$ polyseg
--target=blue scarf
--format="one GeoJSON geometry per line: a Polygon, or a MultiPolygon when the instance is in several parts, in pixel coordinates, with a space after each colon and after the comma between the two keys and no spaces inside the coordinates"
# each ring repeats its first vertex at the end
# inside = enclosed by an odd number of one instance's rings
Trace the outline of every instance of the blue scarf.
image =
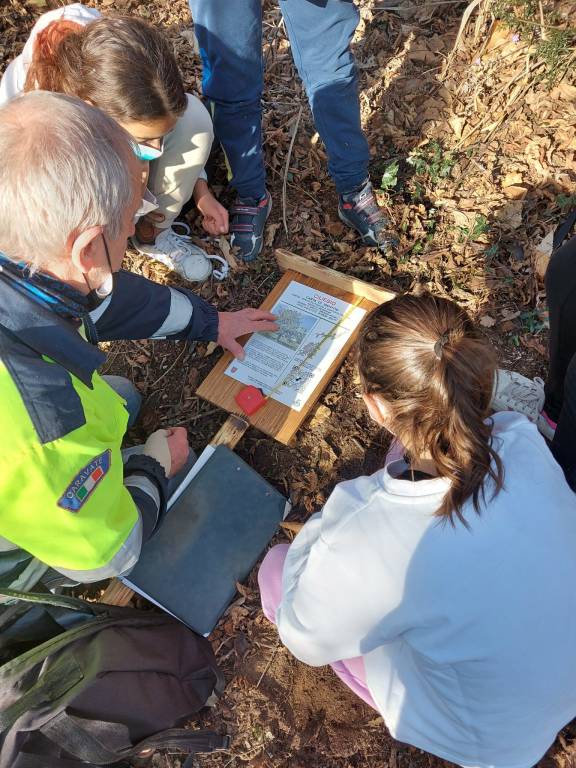
{"type": "Polygon", "coordinates": [[[32,299],[36,303],[64,318],[73,321],[77,325],[84,323],[88,340],[92,343],[97,343],[97,333],[89,314],[89,299],[74,288],[58,280],[39,271],[31,273],[30,268],[26,263],[13,261],[0,252],[0,278],[6,281],[16,290],[32,299]]]}

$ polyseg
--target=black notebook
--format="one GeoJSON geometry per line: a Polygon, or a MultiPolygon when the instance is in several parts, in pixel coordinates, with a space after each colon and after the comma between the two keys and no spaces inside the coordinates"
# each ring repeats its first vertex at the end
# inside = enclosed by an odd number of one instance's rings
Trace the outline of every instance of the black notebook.
{"type": "Polygon", "coordinates": [[[137,565],[123,581],[136,591],[175,616],[200,634],[209,634],[235,595],[237,582],[246,578],[276,531],[287,510],[288,500],[224,445],[218,446],[169,510],[158,532],[144,545],[137,565]]]}

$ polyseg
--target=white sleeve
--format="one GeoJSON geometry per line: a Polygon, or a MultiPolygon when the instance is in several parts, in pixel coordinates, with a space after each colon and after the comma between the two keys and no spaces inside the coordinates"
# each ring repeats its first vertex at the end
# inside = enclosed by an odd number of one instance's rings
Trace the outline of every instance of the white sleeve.
{"type": "Polygon", "coordinates": [[[0,107],[4,106],[22,91],[24,86],[25,76],[22,79],[21,68],[21,56],[19,56],[9,64],[0,81],[0,107]]]}
{"type": "Polygon", "coordinates": [[[372,545],[363,521],[361,501],[349,488],[338,486],[326,503],[322,515],[315,516],[304,527],[290,547],[283,570],[283,598],[276,615],[280,639],[296,657],[309,665],[318,666],[367,653],[374,647],[397,637],[399,616],[396,610],[402,601],[402,590],[397,579],[387,579],[391,561],[383,566],[387,553],[381,552],[377,543],[372,545]]]}
{"type": "Polygon", "coordinates": [[[12,99],[22,93],[24,88],[28,69],[33,57],[35,40],[38,34],[52,22],[62,19],[74,22],[83,26],[101,17],[100,12],[93,8],[88,8],[79,3],[75,3],[45,13],[38,19],[33,28],[21,54],[14,59],[8,66],[0,82],[0,107],[6,104],[12,99]]]}

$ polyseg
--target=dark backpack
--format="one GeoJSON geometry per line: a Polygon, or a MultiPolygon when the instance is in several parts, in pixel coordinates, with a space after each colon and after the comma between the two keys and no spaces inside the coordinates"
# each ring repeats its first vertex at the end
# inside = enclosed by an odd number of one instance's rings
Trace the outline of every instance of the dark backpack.
{"type": "Polygon", "coordinates": [[[166,614],[90,603],[71,597],[0,590],[0,596],[14,601],[2,606],[0,624],[0,768],[82,768],[105,765],[129,766],[145,749],[168,749],[190,755],[229,747],[229,739],[210,731],[193,731],[181,727],[204,706],[214,702],[225,686],[209,642],[166,614]]]}

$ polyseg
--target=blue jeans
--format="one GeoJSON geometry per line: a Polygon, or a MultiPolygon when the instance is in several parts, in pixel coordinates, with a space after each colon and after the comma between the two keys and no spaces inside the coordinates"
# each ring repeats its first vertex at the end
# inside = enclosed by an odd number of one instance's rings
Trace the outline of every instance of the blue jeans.
{"type": "Polygon", "coordinates": [[[126,401],[126,407],[129,416],[127,424],[128,428],[133,426],[136,420],[140,410],[142,401],[142,397],[132,382],[124,377],[112,375],[103,375],[102,377],[110,387],[126,401]]]}
{"type": "MultiPolygon", "coordinates": [[[[265,172],[262,151],[261,120],[261,101],[263,86],[262,36],[262,0],[189,0],[203,64],[203,90],[213,119],[215,135],[224,148],[232,175],[231,182],[241,198],[261,198],[265,191],[265,172]]],[[[329,170],[341,195],[358,188],[368,176],[369,149],[361,127],[356,68],[350,45],[360,15],[352,0],[278,0],[290,39],[294,60],[304,84],[317,128],[327,150],[329,170]]]]}
{"type": "MultiPolygon", "coordinates": [[[[107,375],[101,376],[112,388],[118,394],[126,400],[126,406],[129,416],[127,427],[133,426],[139,413],[142,401],[142,397],[134,385],[126,377],[107,375]]],[[[195,452],[190,450],[189,456],[185,465],[176,475],[169,479],[167,491],[168,499],[176,491],[182,481],[186,476],[197,458],[195,452]]],[[[125,462],[132,455],[142,453],[143,445],[138,445],[127,449],[123,449],[122,453],[125,462]]]]}

